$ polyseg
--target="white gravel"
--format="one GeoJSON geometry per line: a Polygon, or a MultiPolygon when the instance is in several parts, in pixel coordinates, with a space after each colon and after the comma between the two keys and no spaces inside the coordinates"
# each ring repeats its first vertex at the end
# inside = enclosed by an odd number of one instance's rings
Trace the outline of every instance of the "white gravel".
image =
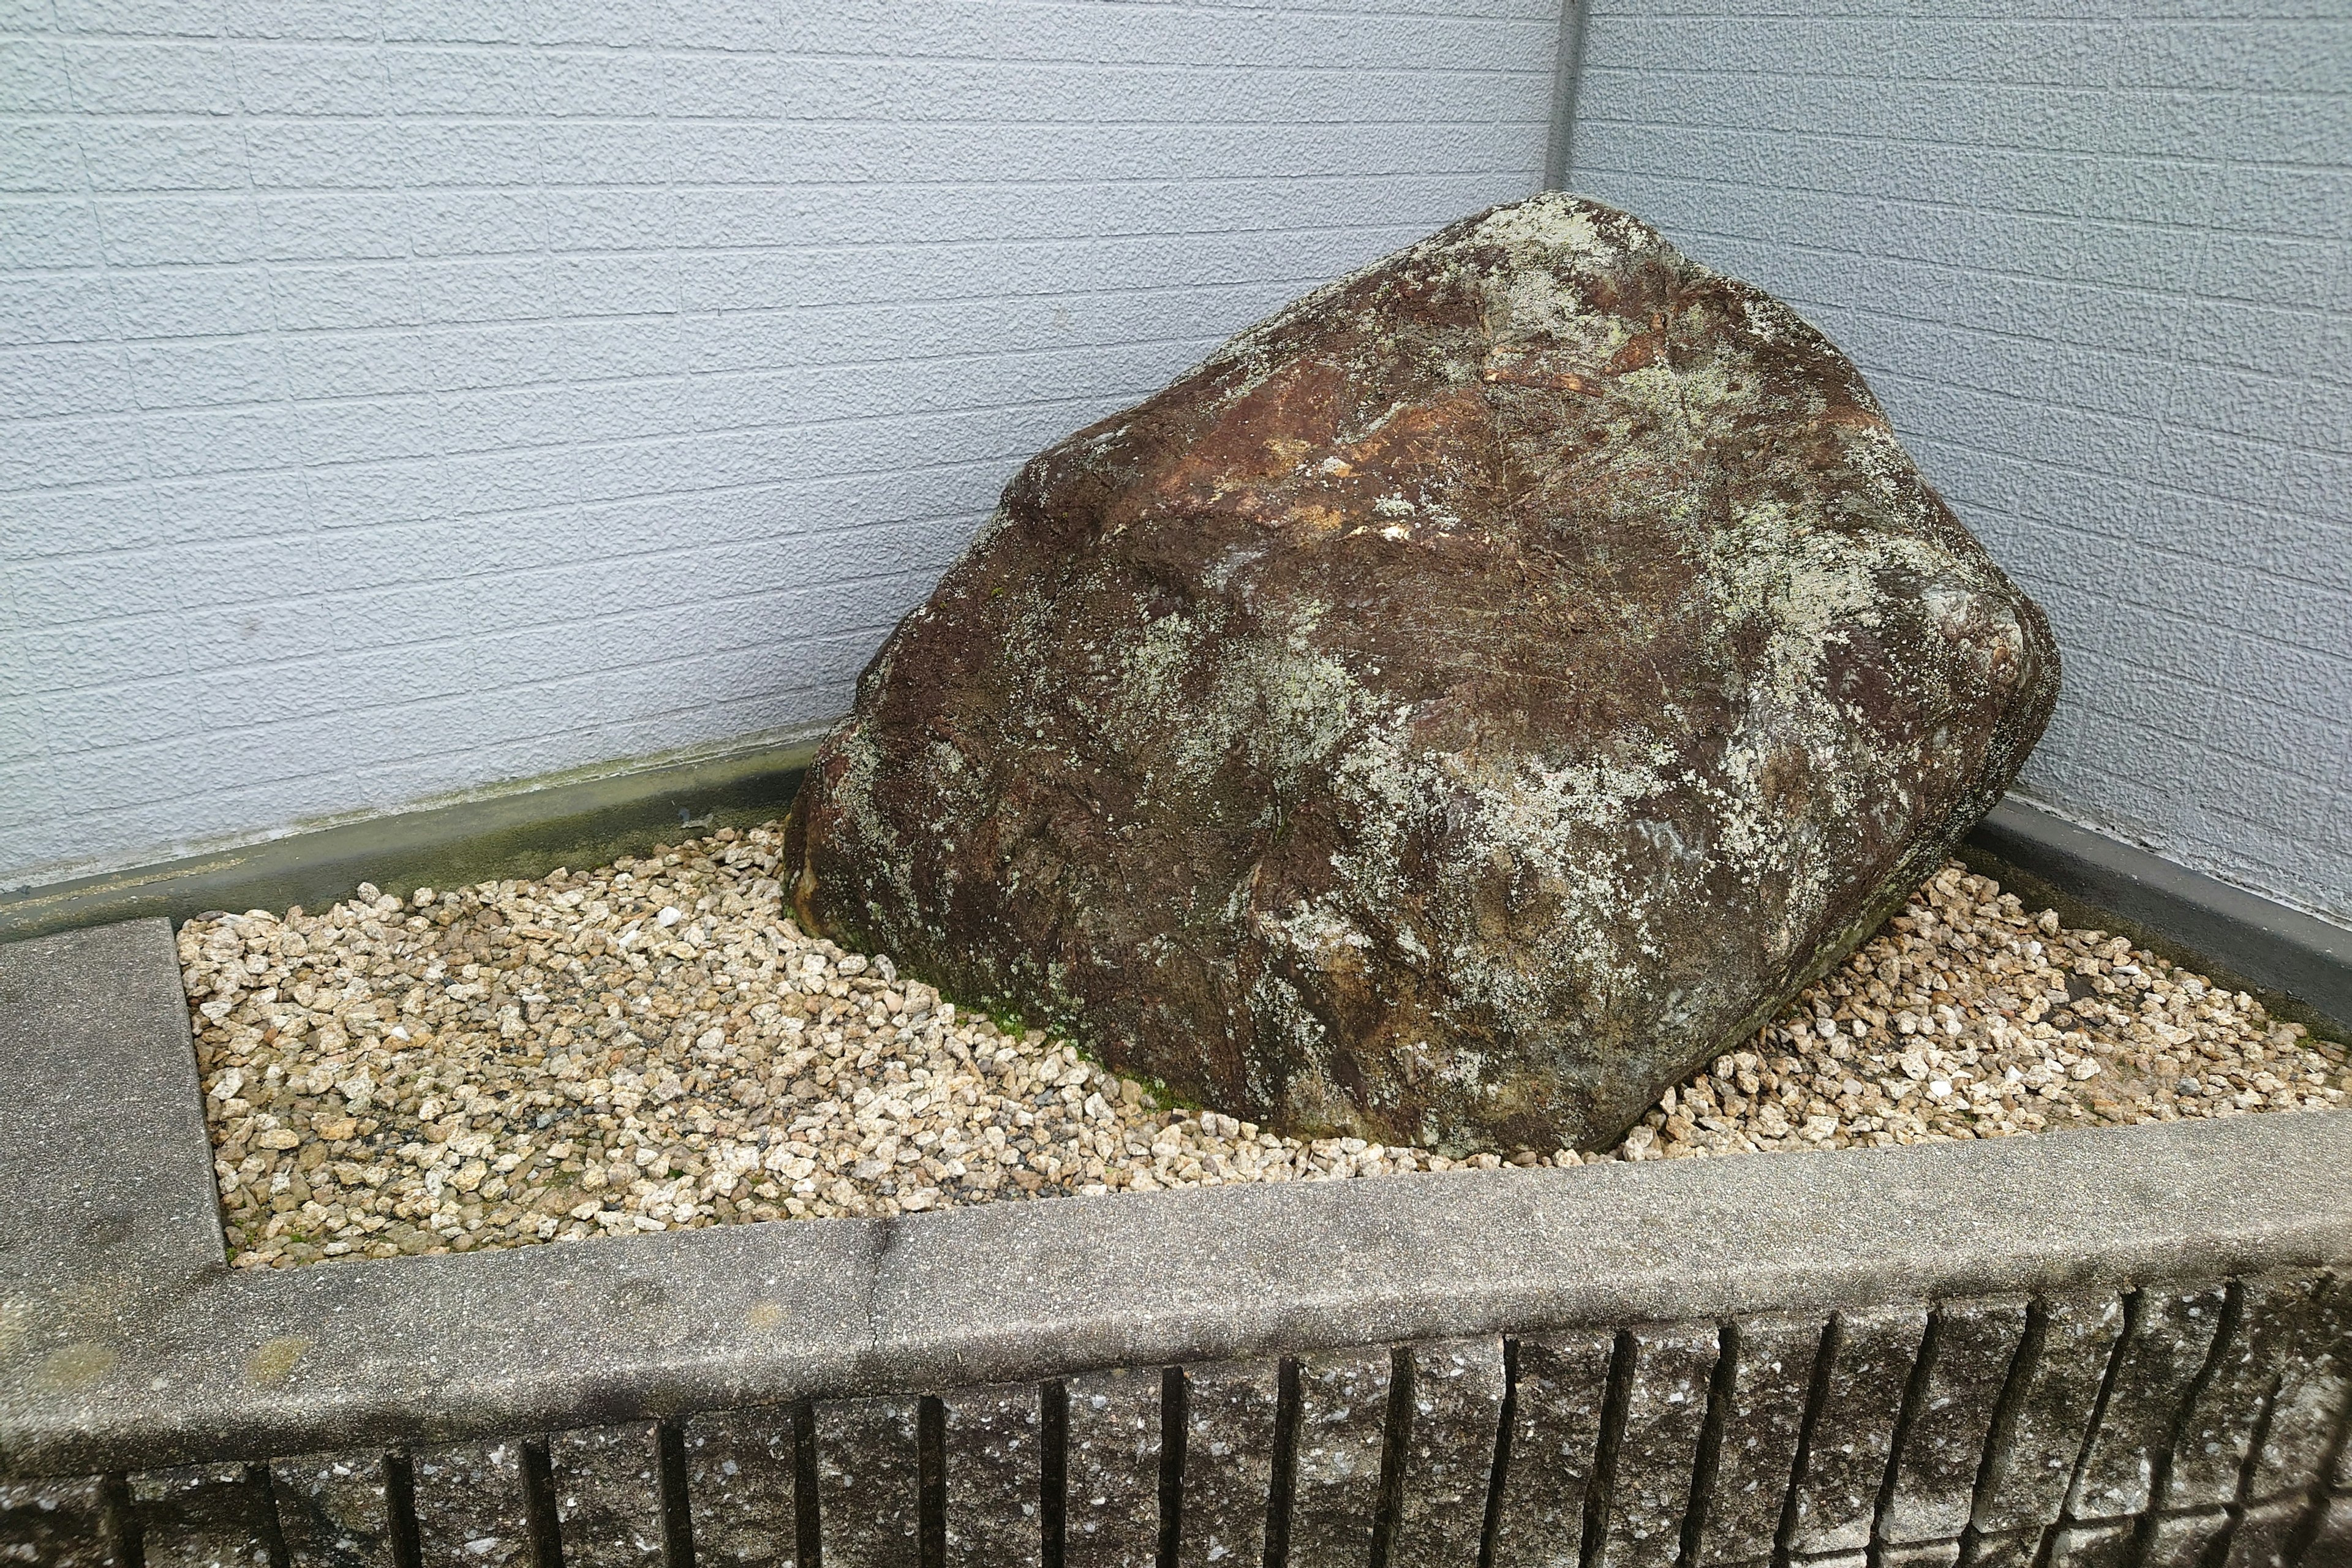
{"type": "MultiPolygon", "coordinates": [[[[326,911],[218,915],[186,921],[179,934],[233,1261],[249,1268],[757,1220],[909,1212],[978,1201],[1255,1181],[1314,1180],[1450,1168],[1444,1157],[1349,1139],[1298,1142],[1215,1113],[1160,1108],[1143,1085],[1106,1073],[1037,1030],[1013,1036],[896,975],[887,956],[853,954],[803,934],[783,913],[773,826],[698,840],[599,870],[392,898],[371,888],[326,911]]],[[[1997,1135],[2056,1125],[2341,1106],[2351,1082],[2339,1058],[2261,1009],[2104,933],[2069,931],[1953,866],[1925,886],[1906,913],[1749,1045],[1664,1097],[1612,1157],[1639,1159],[1997,1135]]],[[[1527,1151],[1512,1163],[1579,1163],[1576,1153],[1527,1151]]]]}

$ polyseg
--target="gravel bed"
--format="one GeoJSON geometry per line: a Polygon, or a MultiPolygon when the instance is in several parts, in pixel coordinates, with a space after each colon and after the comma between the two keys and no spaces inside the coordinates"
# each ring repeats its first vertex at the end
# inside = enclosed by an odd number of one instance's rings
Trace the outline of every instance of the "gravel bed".
{"type": "MultiPolygon", "coordinates": [[[[1504,1163],[1345,1140],[1296,1141],[1216,1113],[1162,1106],[1145,1085],[1105,1072],[1042,1031],[1009,1032],[896,973],[890,961],[807,938],[784,913],[773,827],[720,833],[606,868],[394,898],[369,887],[326,911],[202,916],[178,933],[232,1258],[243,1268],[444,1251],[744,1221],[913,1212],[964,1203],[1254,1181],[1318,1180],[1504,1163]]],[[[2066,929],[1954,864],[1931,879],[1886,929],[1748,1045],[1666,1094],[1610,1155],[1525,1150],[1509,1163],[1561,1164],[1993,1136],[2070,1125],[2344,1106],[2352,1081],[2339,1050],[2116,937],[2066,929]]]]}

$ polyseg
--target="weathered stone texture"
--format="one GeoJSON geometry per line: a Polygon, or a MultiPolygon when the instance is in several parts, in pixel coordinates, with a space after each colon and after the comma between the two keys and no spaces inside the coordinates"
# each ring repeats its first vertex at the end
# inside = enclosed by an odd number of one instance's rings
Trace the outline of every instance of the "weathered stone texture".
{"type": "Polygon", "coordinates": [[[1498,1568],[1578,1568],[1587,1498],[1593,1475],[1615,1336],[1603,1331],[1526,1338],[1517,1342],[1513,1424],[1497,1525],[1496,1560],[1498,1568]]]}
{"type": "Polygon", "coordinates": [[[2203,1568],[2216,1542],[2229,1531],[2231,1522],[2228,1512],[2216,1510],[2159,1518],[2148,1532],[2146,1553],[2137,1568],[2203,1568]]]}
{"type": "Polygon", "coordinates": [[[291,1568],[394,1568],[394,1555],[386,1460],[380,1452],[303,1456],[272,1460],[270,1467],[277,1517],[291,1568]]]}
{"type": "Polygon", "coordinates": [[[1502,1342],[1483,1338],[1422,1344],[1410,1350],[1410,1424],[1403,1447],[1397,1523],[1390,1560],[1437,1568],[1476,1568],[1506,1384],[1502,1342]]]}
{"type": "Polygon", "coordinates": [[[524,1473],[525,1455],[519,1442],[423,1447],[411,1452],[411,1473],[421,1568],[528,1568],[533,1558],[529,1494],[524,1473]]]}
{"type": "Polygon", "coordinates": [[[2130,1521],[2066,1525],[2053,1534],[2048,1568],[2130,1568],[2137,1555],[2136,1525],[2130,1521]]]}
{"type": "Polygon", "coordinates": [[[1695,263],[1625,214],[1554,193],[1479,215],[1299,301],[1243,334],[1154,398],[1074,435],[1024,467],[973,548],[878,653],[803,784],[788,833],[795,907],[808,925],[883,952],[957,995],[1058,1020],[1106,1059],[1229,1112],[1288,1129],[1461,1149],[1607,1145],[1666,1085],[1747,1035],[1810,974],[1866,936],[2000,795],[2047,719],[2058,672],[2047,625],[1919,477],[1852,363],[1784,305],[1695,263]]]}
{"type": "Polygon", "coordinates": [[[118,1561],[107,1531],[104,1486],[97,1478],[0,1482],[0,1563],[20,1568],[129,1568],[118,1561]]]}
{"type": "Polygon", "coordinates": [[[2352,1491],[2342,1491],[2330,1496],[2324,1504],[2305,1561],[2309,1568],[2345,1568],[2352,1563],[2352,1491]]]}
{"type": "Polygon", "coordinates": [[[916,1568],[919,1562],[919,1401],[910,1396],[824,1402],[815,1406],[815,1441],[822,1561],[827,1568],[916,1568]]]}
{"type": "Polygon", "coordinates": [[[1281,1371],[1275,1362],[1211,1363],[1186,1368],[1185,1443],[1177,1561],[1186,1568],[1245,1568],[1264,1561],[1281,1371]]]}
{"type": "Polygon", "coordinates": [[[2232,1534],[2224,1562],[2225,1568],[2340,1568],[2323,1558],[2314,1563],[2307,1555],[2299,1563],[2292,1552],[2313,1510],[2312,1500],[2295,1495],[2248,1507],[2232,1534]]]}
{"type": "Polygon", "coordinates": [[[2029,1531],[2013,1531],[1977,1538],[1969,1568],[2039,1568],[2045,1530],[2035,1529],[2029,1531]]]}
{"type": "Polygon", "coordinates": [[[1994,1446],[1992,1472],[1972,1524],[1988,1536],[2039,1530],[2060,1518],[2115,1343],[2124,1326],[2125,1310],[2121,1300],[2102,1293],[2052,1297],[2044,1304],[2042,1330],[2003,1438],[1994,1446]]]}
{"type": "Polygon", "coordinates": [[[1288,1562],[1297,1568],[1360,1568],[1369,1558],[1381,1479],[1391,1372],[1391,1354],[1385,1347],[1309,1354],[1299,1359],[1300,1407],[1297,1424],[1288,1562]]]}
{"type": "Polygon", "coordinates": [[[2168,1447],[2185,1400],[2210,1352],[2226,1295],[2221,1288],[2194,1291],[2145,1290],[2136,1298],[2132,1320],[2088,1448],[2066,1505],[2069,1515],[2081,1520],[2132,1518],[2148,1508],[2154,1467],[2168,1447]]]}
{"type": "Polygon", "coordinates": [[[270,1506],[263,1473],[257,1467],[239,1464],[194,1466],[131,1474],[127,1479],[129,1498],[138,1516],[142,1560],[147,1568],[269,1568],[270,1506]]]}
{"type": "Polygon", "coordinates": [[[2246,1279],[2240,1288],[2240,1306],[2229,1342],[2221,1347],[2211,1377],[2193,1395],[2181,1418],[2159,1506],[2168,1510],[2221,1507],[2236,1501],[2242,1474],[2256,1426],[2274,1388],[2289,1348],[2304,1327],[2323,1277],[2246,1279]]]}
{"type": "Polygon", "coordinates": [[[695,1559],[698,1568],[793,1568],[797,1557],[796,1481],[794,1465],[794,1415],[788,1405],[751,1405],[705,1413],[689,1418],[681,1428],[695,1559]]]}
{"type": "Polygon", "coordinates": [[[659,1428],[651,1422],[562,1431],[550,1438],[548,1447],[554,1508],[566,1568],[660,1568],[666,1552],[659,1428]]]}
{"type": "Polygon", "coordinates": [[[1615,1458],[1606,1520],[1600,1542],[1599,1568],[1671,1568],[1676,1562],[1719,1344],[1719,1330],[1713,1324],[1645,1326],[1632,1331],[1633,1356],[1623,1426],[1615,1458]]]}
{"type": "Polygon", "coordinates": [[[1795,1503],[1793,1549],[1802,1555],[1864,1549],[1869,1544],[1877,1501],[1890,1458],[1900,1405],[1926,1330],[1926,1313],[1918,1309],[1896,1308],[1841,1314],[1834,1328],[1835,1342],[1819,1413],[1808,1443],[1795,1503]]]}
{"type": "Polygon", "coordinates": [[[1065,1560],[1069,1568],[1151,1568],[1158,1552],[1162,1441],[1161,1372],[1149,1368],[1115,1370],[1068,1380],[1066,1451],[1065,1560]]]}
{"type": "Polygon", "coordinates": [[[1817,1319],[1764,1314],[1735,1322],[1731,1352],[1735,1357],[1711,1499],[1702,1529],[1699,1563],[1709,1565],[1768,1562],[1771,1557],[1795,1464],[1811,1380],[1826,1322],[1817,1319]]]}
{"type": "Polygon", "coordinates": [[[945,1500],[944,1515],[945,1563],[953,1568],[1032,1568],[1042,1563],[1043,1540],[1040,1507],[1042,1393],[1035,1384],[1021,1384],[958,1391],[943,1397],[942,1447],[945,1500]]]}
{"type": "Polygon", "coordinates": [[[2280,1380],[2249,1478],[2248,1497],[2262,1501],[2308,1485],[2311,1475],[2323,1467],[2352,1394],[2352,1276],[2337,1275],[2320,1296],[2283,1353],[2280,1380]]]}
{"type": "Polygon", "coordinates": [[[1877,1556],[1877,1568],[1956,1568],[1959,1559],[1960,1542],[1957,1540],[1926,1542],[1916,1542],[1886,1546],[1877,1556]]]}
{"type": "Polygon", "coordinates": [[[1895,1483],[1880,1528],[1881,1539],[1894,1543],[1956,1539],[1968,1524],[1990,1427],[2024,1330],[2028,1304],[2018,1300],[1950,1302],[1938,1310],[1933,1331],[1932,1359],[1922,1396],[1896,1462],[1895,1483]]]}

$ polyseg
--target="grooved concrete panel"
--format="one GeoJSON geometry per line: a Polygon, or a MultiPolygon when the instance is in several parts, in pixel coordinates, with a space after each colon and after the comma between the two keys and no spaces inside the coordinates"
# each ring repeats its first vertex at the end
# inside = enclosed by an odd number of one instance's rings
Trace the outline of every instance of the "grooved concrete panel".
{"type": "Polygon", "coordinates": [[[411,1457],[414,1504],[422,1568],[526,1568],[533,1560],[529,1500],[523,1473],[524,1455],[519,1442],[417,1448],[411,1457]]]}
{"type": "Polygon", "coordinates": [[[946,1468],[946,1561],[954,1568],[1027,1568],[1045,1560],[1045,1535],[1037,1510],[1043,1415],[1037,1386],[1024,1384],[994,1389],[963,1389],[940,1400],[940,1461],[946,1468]]]}
{"type": "Polygon", "coordinates": [[[2168,1447],[2180,1411],[2210,1350],[2224,1299],[2224,1290],[2217,1288],[2197,1292],[2144,1291],[2137,1297],[2121,1353],[2109,1380],[2098,1424],[2069,1495],[2066,1511],[2078,1520],[2131,1518],[2147,1508],[2156,1460],[2168,1447]]]}
{"type": "Polygon", "coordinates": [[[1643,215],[1698,257],[1784,297],[1856,358],[1931,481],[2052,616],[2066,660],[2065,694],[2022,784],[2068,813],[2111,826],[2167,858],[2352,918],[2352,16],[2339,5],[2279,6],[2240,0],[2020,0],[1959,9],[1875,0],[1805,0],[1763,8],[1726,0],[1591,0],[1569,185],[1643,215]]]}
{"type": "Polygon", "coordinates": [[[2184,1411],[2159,1506],[2168,1510],[2221,1508],[2235,1502],[2253,1431],[2278,1381],[2286,1350],[2301,1331],[2322,1278],[2245,1280],[2240,1287],[2240,1308],[2230,1342],[2220,1349],[2213,1373],[2184,1411]]]}
{"type": "Polygon", "coordinates": [[[1302,1355],[1299,1371],[1300,1395],[1288,1560],[1299,1568],[1354,1568],[1369,1560],[1374,1511],[1380,1488],[1392,1357],[1384,1347],[1302,1355]]]}
{"type": "Polygon", "coordinates": [[[557,1434],[549,1440],[551,1479],[563,1562],[567,1568],[657,1568],[664,1562],[666,1542],[660,1475],[658,1427],[649,1422],[581,1429],[557,1434]]]}
{"type": "Polygon", "coordinates": [[[696,1562],[710,1568],[793,1568],[797,1550],[793,1414],[789,1405],[753,1406],[698,1415],[683,1425],[682,1436],[696,1562]]]}
{"type": "Polygon", "coordinates": [[[1264,1560],[1279,1396],[1280,1366],[1273,1361],[1216,1364],[1185,1369],[1186,1400],[1182,1492],[1177,1560],[1181,1568],[1243,1568],[1264,1560]]]}
{"type": "Polygon", "coordinates": [[[0,1483],[0,1563],[45,1564],[49,1568],[125,1568],[112,1550],[105,1525],[103,1484],[96,1478],[67,1479],[40,1481],[0,1483]]]}
{"type": "Polygon", "coordinates": [[[919,1560],[919,1400],[902,1397],[833,1402],[816,1405],[817,1486],[821,1528],[820,1560],[833,1568],[914,1568],[919,1560]]]}
{"type": "Polygon", "coordinates": [[[1073,1568],[1145,1568],[1156,1561],[1159,1536],[1162,1441],[1161,1373],[1156,1368],[1119,1368],[1067,1381],[1065,1527],[1065,1562],[1073,1568]]]}
{"type": "Polygon", "coordinates": [[[1701,1540],[1701,1562],[1711,1565],[1763,1563],[1770,1560],[1797,1458],[1811,1384],[1826,1322],[1814,1318],[1771,1315],[1739,1321],[1727,1350],[1734,1359],[1717,1449],[1716,1473],[1701,1540]]]}
{"type": "Polygon", "coordinates": [[[1961,1302],[1940,1308],[1932,1328],[1932,1358],[1916,1410],[1904,1436],[1879,1533],[1886,1542],[1908,1543],[1957,1539],[1968,1523],[1987,1436],[2027,1321],[2027,1303],[2016,1300],[1961,1302]]]}
{"type": "Polygon", "coordinates": [[[1402,1448],[1398,1518],[1391,1561],[1435,1568],[1475,1568],[1479,1560],[1492,1466],[1501,1418],[1506,1378],[1504,1349],[1499,1340],[1467,1340],[1417,1346],[1412,1351],[1411,1419],[1402,1448]]]}
{"type": "Polygon", "coordinates": [[[1578,1568],[1588,1491],[1598,1453],[1614,1335],[1591,1331],[1524,1339],[1517,1344],[1512,1429],[1497,1528],[1496,1561],[1524,1568],[1578,1568]]]}
{"type": "Polygon", "coordinates": [[[239,1464],[194,1466],[130,1475],[127,1490],[139,1521],[142,1563],[149,1568],[265,1568],[269,1561],[269,1498],[254,1467],[239,1464]]]}
{"type": "Polygon", "coordinates": [[[1042,1407],[1040,1388],[1025,1384],[961,1391],[944,1396],[942,1444],[945,1500],[943,1522],[944,1562],[952,1568],[1029,1568],[1043,1563],[1043,1537],[1040,1513],[1042,1407]]]}
{"type": "Polygon", "coordinates": [[[1833,1330],[1833,1344],[1818,1412],[1809,1435],[1794,1512],[1793,1547],[1801,1554],[1864,1550],[1870,1541],[1876,1502],[1893,1448],[1897,1415],[1926,1330],[1925,1313],[1897,1307],[1841,1315],[1833,1330]]]}
{"type": "Polygon", "coordinates": [[[2352,1491],[2331,1496],[2324,1504],[2315,1534],[2307,1552],[2307,1561],[2322,1564],[2332,1563],[2352,1563],[2352,1491]]]}
{"type": "Polygon", "coordinates": [[[2014,1405],[1998,1436],[1991,1470],[1979,1492],[1972,1524],[1982,1534],[2006,1533],[2038,1541],[2038,1531],[2058,1520],[2097,1405],[2098,1394],[2126,1315],[2122,1300],[2097,1292],[2054,1296],[2044,1304],[2037,1334],[2021,1351],[2014,1405]]]}
{"type": "Polygon", "coordinates": [[[305,1456],[272,1460],[270,1469],[278,1524],[291,1563],[298,1568],[394,1568],[396,1563],[392,1510],[384,1457],[379,1453],[305,1456]]]}
{"type": "Polygon", "coordinates": [[[2140,1568],[2200,1568],[2212,1546],[2230,1527],[2229,1514],[2219,1510],[2159,1518],[2150,1531],[2147,1552],[2141,1561],[2140,1568]]]}
{"type": "Polygon", "coordinates": [[[2326,1554],[2298,1563],[2291,1551],[2313,1506],[2305,1499],[2296,1498],[2249,1506],[2231,1536],[2223,1568],[2337,1568],[2326,1554]]]}
{"type": "Polygon", "coordinates": [[[1670,1568],[1679,1557],[1681,1527],[1685,1518],[1718,1351],[1719,1330],[1713,1324],[1681,1324],[1634,1329],[1623,1422],[1613,1461],[1608,1516],[1602,1529],[1599,1556],[1601,1568],[1670,1568]]]}
{"type": "Polygon", "coordinates": [[[1459,216],[1536,188],[1545,151],[1559,0],[1372,0],[1270,7],[908,0],[727,3],[124,5],[68,0],[0,12],[0,880],[47,880],[352,811],[832,718],[879,637],[953,559],[1022,458],[1155,387],[1269,308],[1459,216]]]}
{"type": "Polygon", "coordinates": [[[2286,1351],[2260,1446],[2252,1456],[2246,1495],[2256,1502],[2273,1500],[2304,1483],[2299,1479],[2323,1462],[2352,1396],[2352,1279],[2338,1274],[2304,1321],[2286,1351]]]}

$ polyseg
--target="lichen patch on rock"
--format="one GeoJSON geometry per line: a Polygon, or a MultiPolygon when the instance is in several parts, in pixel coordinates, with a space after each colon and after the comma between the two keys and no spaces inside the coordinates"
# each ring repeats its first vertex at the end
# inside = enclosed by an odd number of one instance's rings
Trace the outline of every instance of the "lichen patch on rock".
{"type": "MultiPolygon", "coordinates": [[[[1336,1179],[1450,1168],[1444,1156],[1350,1138],[1300,1142],[1217,1114],[1169,1106],[1041,1030],[1003,1030],[898,974],[890,961],[811,939],[786,914],[779,881],[779,831],[722,833],[595,871],[393,897],[371,889],[325,911],[205,916],[178,934],[233,1262],[248,1268],[782,1218],[906,1213],[977,1202],[1250,1182],[1336,1179]]],[[[1664,1098],[1613,1152],[1633,1159],[1887,1143],[2344,1103],[2343,1061],[2260,1008],[2101,933],[2068,931],[1951,866],[1925,885],[1897,921],[1747,1045],[1664,1098]]],[[[1574,1152],[1523,1150],[1513,1163],[1579,1163],[1574,1152]]]]}
{"type": "Polygon", "coordinates": [[[1608,1148],[1667,1085],[1738,1042],[1882,920],[2000,797],[2050,713],[2059,670],[2047,624],[1915,469],[1853,364],[1781,302],[1690,260],[1633,216],[1553,192],[1468,218],[1276,311],[1154,395],[1043,451],[1013,479],[989,527],[865,671],[853,711],[819,751],[788,829],[790,900],[806,929],[893,954],[954,993],[1053,1020],[1108,1063],[1289,1133],[1342,1133],[1464,1153],[1533,1144],[1608,1148]]]}

